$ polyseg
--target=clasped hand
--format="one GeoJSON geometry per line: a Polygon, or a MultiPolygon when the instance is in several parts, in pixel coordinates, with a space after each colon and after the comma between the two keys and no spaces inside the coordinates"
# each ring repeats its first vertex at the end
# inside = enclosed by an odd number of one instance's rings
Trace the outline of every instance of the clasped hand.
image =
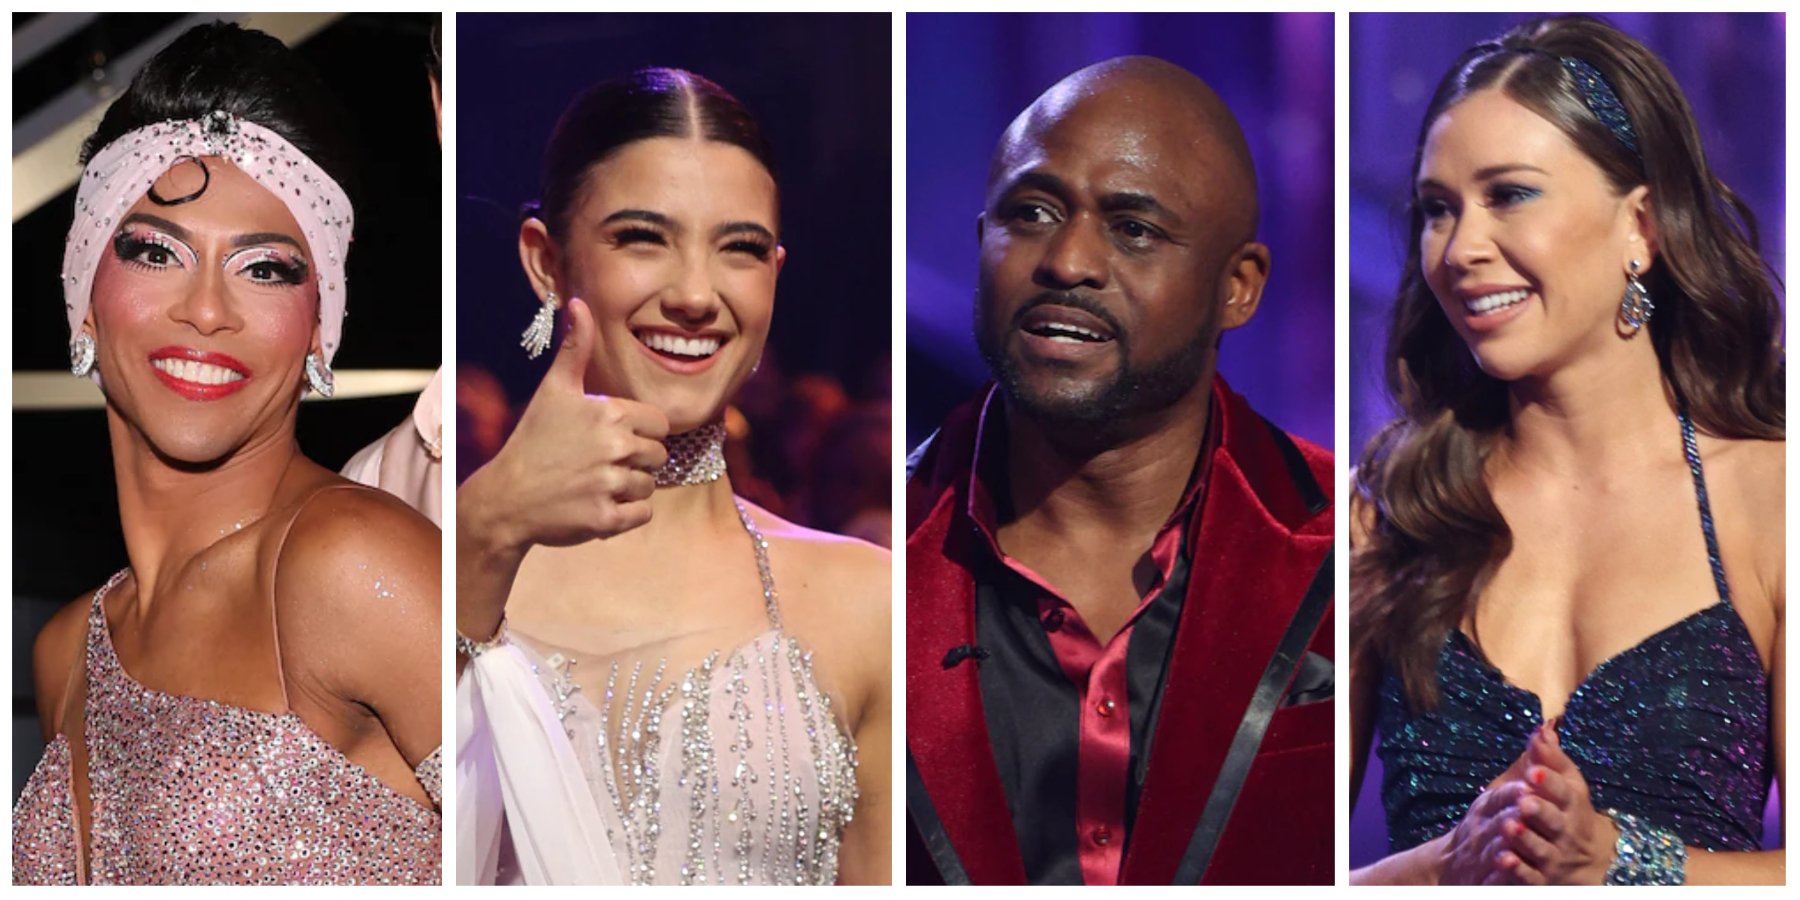
{"type": "Polygon", "coordinates": [[[1611,819],[1593,808],[1587,783],[1573,760],[1561,749],[1554,719],[1535,730],[1521,756],[1479,795],[1445,844],[1439,881],[1444,884],[1601,884],[1612,861],[1618,832],[1611,819]]]}

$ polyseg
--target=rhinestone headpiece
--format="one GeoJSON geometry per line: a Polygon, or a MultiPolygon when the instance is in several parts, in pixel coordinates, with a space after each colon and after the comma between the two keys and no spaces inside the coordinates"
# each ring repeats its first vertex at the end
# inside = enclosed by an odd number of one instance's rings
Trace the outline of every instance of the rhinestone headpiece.
{"type": "Polygon", "coordinates": [[[283,201],[303,231],[310,263],[319,271],[319,318],[324,359],[328,364],[339,344],[346,294],[345,263],[353,229],[353,212],[347,194],[321,167],[273,130],[216,109],[199,119],[168,120],[128,132],[102,148],[88,163],[79,182],[75,216],[66,240],[62,272],[66,310],[72,335],[78,333],[89,308],[94,275],[116,227],[133,203],[146,194],[163,174],[182,161],[210,157],[226,159],[283,201]]]}
{"type": "Polygon", "coordinates": [[[1562,65],[1571,74],[1586,106],[1614,135],[1617,139],[1635,154],[1641,155],[1635,129],[1615,89],[1595,67],[1586,61],[1576,57],[1558,57],[1562,65]]]}
{"type": "Polygon", "coordinates": [[[718,481],[725,474],[726,464],[723,450],[727,432],[723,423],[714,423],[683,433],[669,436],[665,441],[668,454],[667,462],[654,474],[657,487],[696,485],[718,481]]]}

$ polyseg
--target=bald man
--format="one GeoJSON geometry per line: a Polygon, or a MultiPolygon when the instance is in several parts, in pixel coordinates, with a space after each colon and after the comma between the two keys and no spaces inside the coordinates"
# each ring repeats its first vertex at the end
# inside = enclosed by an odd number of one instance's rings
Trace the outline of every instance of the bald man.
{"type": "Polygon", "coordinates": [[[1264,421],[1214,373],[1221,334],[1250,321],[1272,263],[1256,236],[1258,212],[1253,161],[1233,114],[1202,80],[1163,60],[1130,56],[1085,68],[1053,86],[1012,122],[997,146],[976,233],[981,259],[973,329],[995,383],[955,413],[908,459],[907,607],[908,883],[1330,883],[1332,854],[1331,454],[1264,421]]]}

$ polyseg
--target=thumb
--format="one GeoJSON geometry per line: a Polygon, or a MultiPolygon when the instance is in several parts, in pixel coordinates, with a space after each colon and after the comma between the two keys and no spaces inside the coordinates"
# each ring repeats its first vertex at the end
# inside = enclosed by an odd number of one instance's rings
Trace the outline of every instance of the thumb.
{"type": "Polygon", "coordinates": [[[1533,739],[1529,752],[1533,762],[1564,774],[1580,777],[1580,770],[1573,760],[1560,746],[1560,736],[1556,734],[1555,725],[1549,725],[1543,734],[1533,739]]]}
{"type": "Polygon", "coordinates": [[[584,376],[591,354],[595,328],[591,312],[583,301],[578,298],[571,298],[566,305],[569,328],[545,378],[545,383],[553,383],[579,391],[584,390],[584,376]]]}

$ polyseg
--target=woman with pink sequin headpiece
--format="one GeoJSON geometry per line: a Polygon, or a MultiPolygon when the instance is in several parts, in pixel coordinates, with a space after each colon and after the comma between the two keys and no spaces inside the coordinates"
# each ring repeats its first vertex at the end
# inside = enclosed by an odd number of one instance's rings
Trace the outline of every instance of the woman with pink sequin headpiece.
{"type": "Polygon", "coordinates": [[[34,641],[34,676],[47,748],[14,808],[13,872],[16,883],[434,883],[440,880],[439,533],[427,520],[390,495],[353,484],[302,456],[294,435],[299,400],[308,389],[328,396],[347,290],[344,275],[353,222],[343,113],[299,55],[268,35],[219,22],[188,30],[146,64],[89,139],[62,268],[74,374],[96,378],[103,389],[129,567],[57,613],[34,641]]]}

